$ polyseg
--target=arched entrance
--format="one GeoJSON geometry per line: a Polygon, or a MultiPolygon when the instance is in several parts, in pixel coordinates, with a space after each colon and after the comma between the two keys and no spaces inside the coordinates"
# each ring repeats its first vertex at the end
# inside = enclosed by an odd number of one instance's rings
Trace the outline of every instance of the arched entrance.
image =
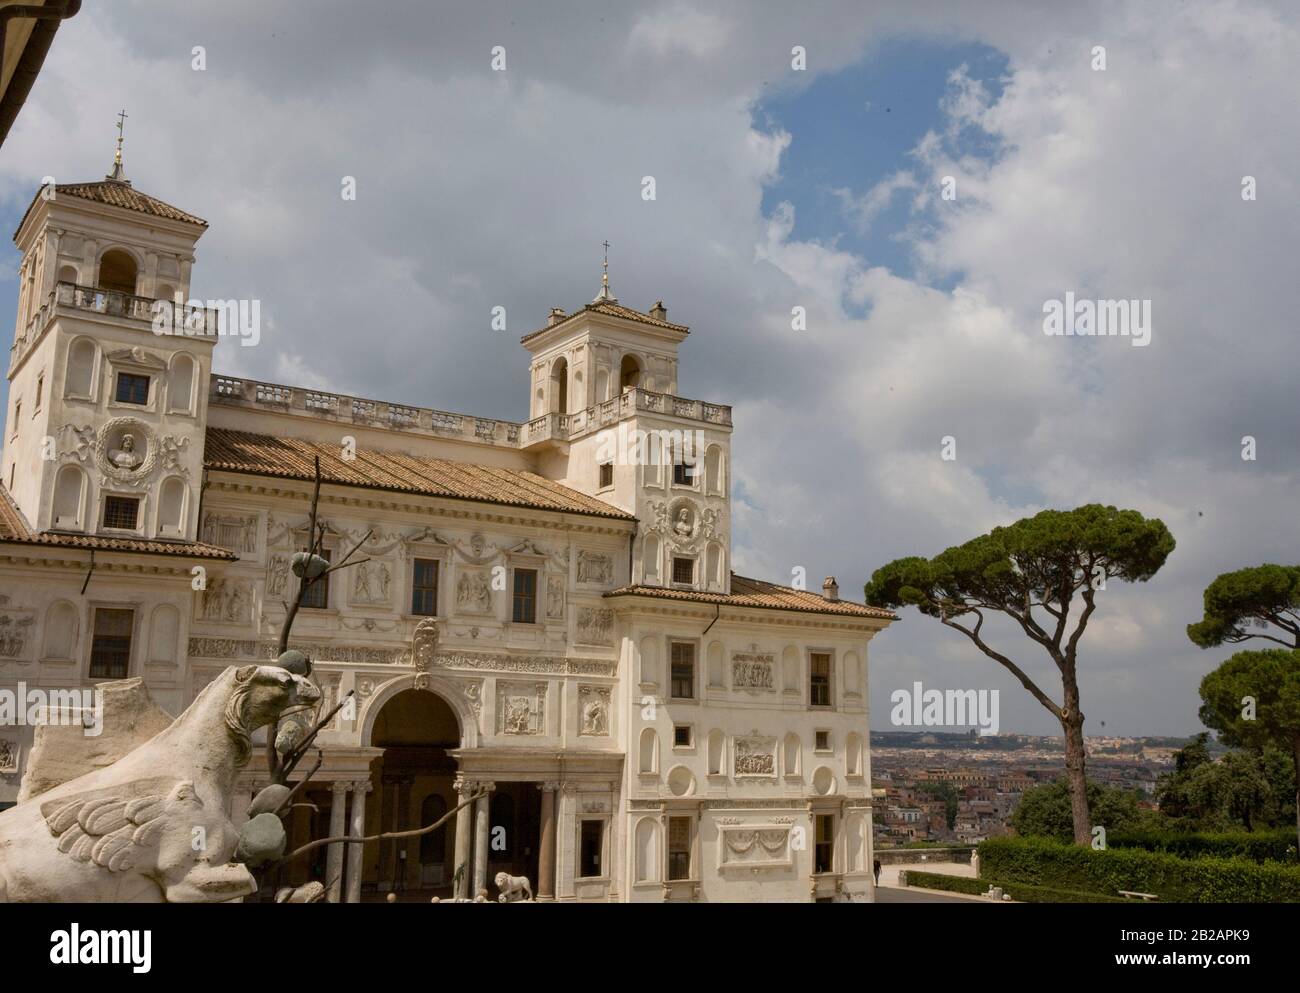
{"type": "MultiPolygon", "coordinates": [[[[383,832],[412,830],[432,822],[458,803],[453,787],[457,766],[448,751],[462,745],[461,725],[454,710],[445,699],[432,691],[404,688],[383,702],[370,728],[369,745],[385,750],[371,765],[371,807],[375,830],[383,832]]],[[[451,895],[454,868],[455,826],[454,818],[440,830],[418,838],[381,841],[367,856],[362,886],[363,899],[373,899],[394,891],[401,900],[451,895]]]]}

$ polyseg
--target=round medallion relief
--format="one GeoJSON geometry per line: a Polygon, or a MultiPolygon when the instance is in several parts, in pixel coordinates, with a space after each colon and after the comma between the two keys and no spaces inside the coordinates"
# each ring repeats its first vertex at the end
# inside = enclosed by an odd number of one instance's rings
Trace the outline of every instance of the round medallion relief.
{"type": "Polygon", "coordinates": [[[153,468],[157,455],[157,448],[146,425],[134,418],[120,417],[109,420],[100,430],[96,447],[96,462],[103,473],[110,478],[125,482],[147,475],[153,468]]]}

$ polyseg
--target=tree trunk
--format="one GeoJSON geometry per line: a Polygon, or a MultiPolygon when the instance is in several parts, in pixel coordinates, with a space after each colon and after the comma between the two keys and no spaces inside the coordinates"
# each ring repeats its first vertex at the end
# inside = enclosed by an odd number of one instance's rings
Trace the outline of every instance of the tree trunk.
{"type": "Polygon", "coordinates": [[[1092,828],[1087,794],[1086,755],[1083,732],[1083,716],[1079,707],[1079,694],[1073,671],[1063,675],[1064,705],[1064,715],[1061,721],[1064,735],[1067,773],[1071,796],[1074,843],[1083,846],[1090,846],[1092,838],[1092,828]]]}
{"type": "Polygon", "coordinates": [[[1296,781],[1297,785],[1296,794],[1296,816],[1297,838],[1297,852],[1300,853],[1300,735],[1293,736],[1293,757],[1296,773],[1296,781]]]}

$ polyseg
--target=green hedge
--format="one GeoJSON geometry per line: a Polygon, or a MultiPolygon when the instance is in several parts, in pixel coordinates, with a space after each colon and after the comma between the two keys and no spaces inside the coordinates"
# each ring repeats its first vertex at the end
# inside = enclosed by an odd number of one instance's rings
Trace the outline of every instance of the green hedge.
{"type": "Polygon", "coordinates": [[[1220,858],[1212,856],[1185,859],[1171,853],[1131,848],[1112,848],[1102,851],[1039,838],[997,838],[979,844],[981,877],[998,880],[1000,885],[1016,883],[1115,897],[1120,890],[1154,893],[1164,902],[1204,902],[1259,903],[1300,902],[1300,867],[1275,863],[1258,864],[1245,858],[1220,858]]]}
{"type": "Polygon", "coordinates": [[[1115,833],[1107,835],[1107,845],[1111,848],[1135,848],[1149,851],[1166,852],[1186,858],[1209,856],[1224,858],[1244,857],[1258,863],[1272,861],[1296,863],[1297,836],[1294,829],[1289,827],[1256,832],[1199,833],[1173,834],[1152,831],[1115,833]]]}
{"type": "Polygon", "coordinates": [[[1103,894],[1071,891],[1019,883],[991,882],[987,879],[979,879],[907,870],[908,885],[924,888],[977,895],[983,895],[991,885],[999,886],[1015,901],[1027,903],[1119,903],[1129,902],[1125,898],[1108,896],[1103,894]]]}

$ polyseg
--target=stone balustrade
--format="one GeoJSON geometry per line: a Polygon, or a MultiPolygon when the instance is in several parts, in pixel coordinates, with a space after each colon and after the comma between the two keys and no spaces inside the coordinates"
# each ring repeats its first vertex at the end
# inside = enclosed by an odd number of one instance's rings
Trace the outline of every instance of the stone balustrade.
{"type": "Polygon", "coordinates": [[[571,441],[612,425],[639,412],[649,412],[726,427],[731,427],[731,407],[635,389],[586,409],[567,414],[551,413],[520,423],[397,404],[213,374],[208,392],[212,403],[278,410],[331,420],[451,438],[512,448],[526,448],[549,442],[571,441]]]}

